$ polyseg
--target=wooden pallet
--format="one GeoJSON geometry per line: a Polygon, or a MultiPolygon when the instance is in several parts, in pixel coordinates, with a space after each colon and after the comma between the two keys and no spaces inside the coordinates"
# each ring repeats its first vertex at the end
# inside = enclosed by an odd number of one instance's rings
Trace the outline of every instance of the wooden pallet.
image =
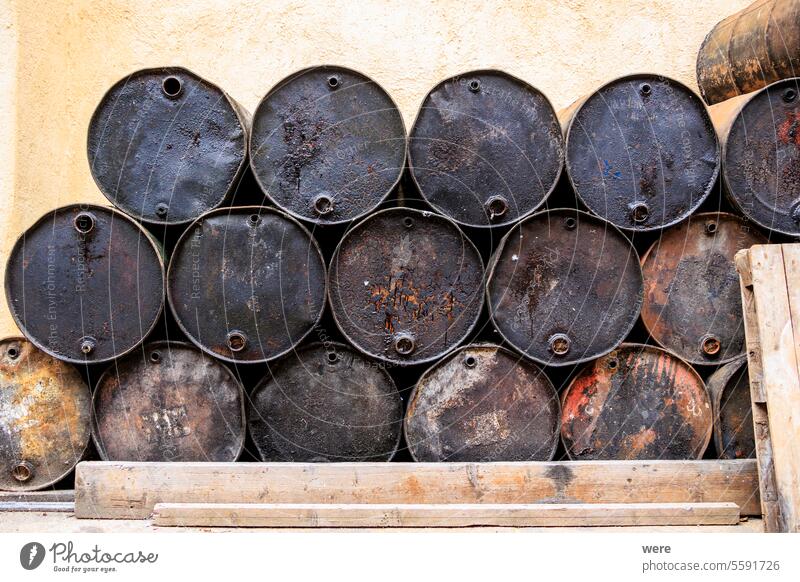
{"type": "Polygon", "coordinates": [[[736,254],[736,265],[740,275],[745,327],[762,510],[765,532],[800,532],[800,244],[782,245],[757,245],[736,254]]]}

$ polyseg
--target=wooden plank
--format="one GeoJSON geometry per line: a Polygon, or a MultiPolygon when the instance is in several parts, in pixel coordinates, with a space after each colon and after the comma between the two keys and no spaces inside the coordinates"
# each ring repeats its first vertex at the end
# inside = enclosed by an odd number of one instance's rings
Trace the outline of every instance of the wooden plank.
{"type": "Polygon", "coordinates": [[[752,406],[752,414],[759,481],[761,510],[765,531],[771,532],[780,531],[780,509],[778,505],[771,444],[769,436],[769,425],[767,417],[766,400],[763,390],[763,378],[761,362],[761,350],[750,263],[749,248],[738,252],[734,258],[740,277],[747,354],[752,406]]]}
{"type": "Polygon", "coordinates": [[[76,517],[83,518],[141,519],[149,517],[156,503],[384,503],[399,504],[490,503],[642,503],[731,502],[740,506],[742,515],[760,515],[757,472],[755,460],[712,460],[708,461],[597,461],[484,463],[199,463],[81,462],[76,469],[76,517]]]}
{"type": "Polygon", "coordinates": [[[75,496],[74,490],[70,489],[68,490],[49,490],[26,492],[0,492],[0,503],[7,502],[34,503],[42,502],[53,503],[70,503],[74,502],[75,496]]]}
{"type": "Polygon", "coordinates": [[[766,401],[766,409],[779,514],[780,531],[800,531],[800,422],[794,419],[800,418],[800,371],[798,367],[797,342],[800,337],[800,301],[798,285],[800,281],[800,264],[792,245],[756,245],[750,249],[750,266],[761,350],[762,388],[766,401]],[[798,322],[793,323],[792,311],[798,322]]]}
{"type": "Polygon", "coordinates": [[[462,527],[485,526],[531,527],[588,526],[701,525],[730,525],[738,523],[740,517],[738,505],[731,503],[706,503],[568,504],[272,504],[204,504],[155,504],[152,523],[157,526],[244,527],[311,527],[315,528],[364,527],[462,527]]]}

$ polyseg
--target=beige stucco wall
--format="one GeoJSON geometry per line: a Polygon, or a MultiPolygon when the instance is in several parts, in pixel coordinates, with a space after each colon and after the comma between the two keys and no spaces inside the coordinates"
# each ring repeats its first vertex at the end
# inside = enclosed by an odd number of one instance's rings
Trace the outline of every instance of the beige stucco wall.
{"type": "MultiPolygon", "coordinates": [[[[0,140],[0,199],[3,209],[0,230],[2,262],[18,234],[46,210],[77,200],[105,202],[91,179],[85,152],[85,134],[90,115],[107,87],[136,68],[172,64],[186,66],[220,85],[251,111],[265,92],[285,75],[306,66],[328,62],[356,68],[373,77],[393,95],[409,124],[426,92],[442,77],[478,67],[499,67],[544,90],[558,109],[610,79],[631,72],[658,72],[695,86],[694,67],[697,49],[706,33],[721,18],[746,6],[751,0],[562,0],[473,2],[455,0],[351,1],[233,0],[50,0],[0,0],[0,123],[5,137],[0,140]]],[[[0,337],[16,332],[4,300],[0,302],[0,337]]]]}

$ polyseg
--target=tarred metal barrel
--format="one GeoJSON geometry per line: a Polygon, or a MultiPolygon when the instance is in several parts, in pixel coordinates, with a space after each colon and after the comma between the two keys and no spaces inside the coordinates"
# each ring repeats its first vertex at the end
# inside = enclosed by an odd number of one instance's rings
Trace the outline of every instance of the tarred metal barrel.
{"type": "Polygon", "coordinates": [[[302,70],[283,80],[267,93],[255,111],[249,149],[252,170],[263,191],[272,202],[295,217],[321,224],[345,223],[365,215],[385,199],[398,183],[404,167],[406,152],[406,134],[402,116],[390,96],[375,81],[360,73],[343,67],[319,66],[302,70]]]}
{"type": "Polygon", "coordinates": [[[498,70],[477,70],[446,79],[434,87],[423,101],[410,135],[409,164],[413,177],[426,200],[437,210],[464,225],[482,227],[510,224],[538,208],[553,190],[561,173],[564,153],[561,129],[554,110],[544,94],[521,80],[498,70]]]}
{"type": "Polygon", "coordinates": [[[133,217],[146,222],[160,224],[186,223],[221,204],[233,192],[246,165],[248,113],[220,88],[190,71],[179,67],[138,70],[116,83],[104,96],[91,119],[88,135],[88,154],[91,172],[101,192],[115,205],[133,217]]]}
{"type": "Polygon", "coordinates": [[[426,371],[419,380],[411,396],[405,418],[405,433],[410,452],[416,461],[551,461],[558,443],[560,415],[558,397],[550,380],[539,367],[496,345],[474,344],[459,349],[426,371]]]}
{"type": "Polygon", "coordinates": [[[642,258],[645,290],[642,319],[651,336],[661,345],[693,364],[706,364],[713,365],[727,362],[742,354],[745,350],[739,277],[734,264],[734,256],[737,251],[758,244],[763,244],[768,241],[752,224],[734,215],[725,213],[705,213],[692,216],[689,220],[663,233],[642,258]]]}
{"type": "Polygon", "coordinates": [[[587,365],[573,380],[563,395],[561,434],[568,455],[574,460],[675,459],[701,459],[711,437],[713,413],[710,400],[703,381],[690,365],[673,355],[657,347],[634,344],[624,344],[619,348],[587,365]]]}
{"type": "Polygon", "coordinates": [[[615,227],[599,218],[573,209],[560,209],[533,215],[512,228],[501,242],[490,263],[487,287],[490,312],[496,328],[510,344],[526,356],[542,364],[558,366],[583,362],[609,352],[622,342],[634,326],[642,303],[642,277],[637,253],[627,238],[615,227]]]}
{"type": "Polygon", "coordinates": [[[287,461],[304,462],[327,461],[389,461],[394,455],[400,442],[403,411],[403,404],[393,381],[382,365],[339,343],[329,342],[310,346],[293,353],[270,368],[270,372],[251,394],[248,418],[249,430],[262,461],[287,461]]]}
{"type": "Polygon", "coordinates": [[[324,261],[316,242],[301,224],[282,212],[264,207],[223,208],[205,214],[188,228],[177,244],[169,264],[167,290],[170,307],[179,325],[193,343],[206,352],[229,362],[264,362],[278,357],[295,347],[311,330],[321,316],[325,300],[326,278],[324,261]]]}
{"type": "Polygon", "coordinates": [[[723,141],[723,174],[725,190],[732,203],[752,222],[769,230],[793,236],[800,236],[800,96],[800,78],[792,78],[772,84],[754,93],[732,99],[709,109],[723,141]]]}
{"type": "Polygon", "coordinates": [[[230,370],[221,363],[187,344],[161,341],[148,344],[108,368],[99,380],[94,393],[94,411],[92,435],[102,460],[117,461],[235,461],[243,449],[245,434],[244,397],[242,386],[230,370]]]}
{"type": "Polygon", "coordinates": [[[752,458],[756,456],[755,450],[754,427],[752,416],[752,403],[747,362],[746,357],[742,356],[721,367],[708,378],[707,383],[714,414],[714,440],[718,456],[723,459],[752,458]]]}
{"type": "Polygon", "coordinates": [[[164,265],[160,250],[150,235],[135,222],[118,211],[95,205],[70,205],[47,213],[18,239],[9,256],[5,279],[6,298],[15,321],[25,336],[38,347],[56,358],[75,363],[99,363],[124,355],[139,345],[156,324],[164,303],[164,265]]]}
{"type": "Polygon", "coordinates": [[[702,96],[708,104],[715,104],[744,93],[752,92],[779,80],[796,76],[800,73],[800,0],[757,0],[746,8],[720,21],[705,38],[698,53],[696,69],[698,85],[702,96]]]}
{"type": "Polygon", "coordinates": [[[417,364],[434,360],[448,352],[465,339],[476,323],[482,307],[484,292],[484,266],[477,249],[452,221],[439,215],[405,208],[396,208],[379,212],[362,221],[345,235],[332,258],[330,268],[329,298],[333,315],[340,330],[355,347],[370,356],[400,365],[417,364]]]}
{"type": "Polygon", "coordinates": [[[657,230],[680,222],[693,213],[708,196],[715,183],[719,169],[719,147],[714,128],[702,100],[687,87],[674,80],[655,75],[631,75],[612,81],[560,113],[566,139],[566,169],[572,185],[581,201],[594,213],[621,228],[636,231],[657,230]]]}
{"type": "Polygon", "coordinates": [[[89,389],[76,369],[70,365],[54,359],[21,338],[11,338],[0,341],[0,490],[23,491],[41,489],[53,484],[68,475],[85,454],[90,436],[91,400],[89,389]]]}

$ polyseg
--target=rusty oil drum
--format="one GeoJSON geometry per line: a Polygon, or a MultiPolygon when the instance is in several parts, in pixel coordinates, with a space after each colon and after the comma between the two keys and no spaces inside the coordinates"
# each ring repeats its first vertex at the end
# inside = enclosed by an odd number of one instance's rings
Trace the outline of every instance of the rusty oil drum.
{"type": "Polygon", "coordinates": [[[712,105],[745,93],[752,92],[779,80],[796,76],[800,70],[800,0],[757,0],[751,5],[719,22],[705,38],[698,53],[696,68],[698,85],[702,96],[708,104],[712,105]]]}
{"type": "Polygon", "coordinates": [[[320,319],[325,302],[326,272],[322,255],[317,244],[310,234],[299,222],[282,212],[264,207],[240,207],[219,209],[205,214],[189,227],[178,242],[169,264],[167,290],[169,305],[178,324],[192,342],[206,352],[227,362],[246,363],[265,362],[279,357],[296,346],[320,319]]]}
{"type": "Polygon", "coordinates": [[[501,242],[491,261],[488,272],[487,292],[491,317],[498,331],[509,344],[528,358],[545,365],[560,366],[587,361],[611,351],[625,339],[637,320],[642,302],[643,284],[638,255],[628,239],[615,227],[599,218],[575,209],[557,209],[537,213],[512,228],[501,242]]]}
{"type": "Polygon", "coordinates": [[[73,363],[101,363],[122,356],[138,346],[158,322],[164,302],[164,264],[160,248],[151,236],[135,222],[122,213],[110,208],[85,204],[62,207],[44,215],[18,239],[10,254],[6,269],[5,283],[6,297],[15,322],[27,339],[52,356],[73,363]]]}
{"type": "Polygon", "coordinates": [[[563,137],[556,114],[546,96],[520,79],[496,70],[477,70],[444,80],[433,88],[422,103],[409,137],[409,167],[421,194],[437,210],[463,225],[481,227],[511,224],[541,206],[555,187],[562,170],[564,155],[563,137]]]}
{"type": "Polygon", "coordinates": [[[752,416],[752,405],[747,360],[744,355],[719,368],[706,382],[711,399],[714,416],[714,430],[713,435],[718,457],[723,459],[756,458],[755,448],[754,427],[752,416]]]}
{"type": "Polygon", "coordinates": [[[0,447],[0,490],[13,491],[28,491],[42,489],[55,483],[69,474],[84,455],[90,440],[91,396],[87,386],[75,367],[52,358],[22,338],[9,338],[0,341],[0,447]]]}
{"type": "Polygon", "coordinates": [[[188,344],[161,341],[146,344],[140,349],[110,366],[99,379],[93,395],[94,414],[92,425],[92,436],[101,459],[109,461],[235,461],[243,450],[245,434],[244,392],[241,384],[226,366],[188,344]]]}
{"type": "Polygon", "coordinates": [[[400,365],[419,364],[437,359],[457,346],[473,330],[481,311],[484,294],[484,266],[478,250],[452,221],[440,215],[406,208],[396,208],[378,212],[351,228],[340,243],[331,261],[329,277],[329,301],[337,325],[349,342],[369,356],[400,365]]]}
{"type": "Polygon", "coordinates": [[[405,434],[409,450],[416,461],[448,461],[469,462],[492,461],[547,461],[553,458],[559,439],[560,408],[557,394],[552,383],[541,369],[502,347],[488,344],[474,344],[460,348],[425,372],[419,380],[410,398],[405,420],[405,434]]]}
{"type": "Polygon", "coordinates": [[[631,460],[680,459],[689,460],[701,458],[711,438],[713,416],[710,399],[703,381],[694,369],[675,355],[652,345],[624,344],[619,348],[587,365],[572,381],[562,396],[562,413],[561,436],[569,457],[574,460],[631,460]]]}
{"type": "Polygon", "coordinates": [[[566,171],[577,195],[590,211],[621,228],[634,231],[653,231],[675,224],[691,215],[709,195],[718,176],[720,160],[719,146],[714,128],[702,100],[687,87],[671,79],[655,75],[632,75],[612,81],[560,113],[566,139],[566,171]]]}
{"type": "Polygon", "coordinates": [[[722,158],[725,192],[733,204],[750,220],[767,230],[800,237],[800,147],[800,77],[774,83],[754,93],[739,97],[714,106],[710,110],[723,142],[722,158]]]}
{"type": "Polygon", "coordinates": [[[249,145],[250,163],[254,176],[269,200],[294,217],[321,224],[344,223],[359,218],[377,207],[397,185],[405,165],[406,149],[406,130],[401,114],[391,97],[372,79],[356,71],[337,66],[318,66],[302,70],[283,80],[267,93],[255,111],[249,145]]]}
{"type": "Polygon", "coordinates": [[[309,346],[293,353],[270,368],[270,372],[252,392],[248,414],[248,424],[251,436],[261,459],[265,461],[323,462],[332,461],[389,461],[394,455],[400,442],[403,413],[403,403],[392,379],[382,365],[363,356],[347,346],[332,342],[309,346]]]}
{"type": "Polygon", "coordinates": [[[115,84],[102,99],[90,121],[87,148],[91,172],[99,189],[113,204],[136,219],[155,224],[189,223],[203,213],[219,206],[233,193],[246,166],[248,114],[220,88],[188,70],[177,67],[138,70],[115,84]]]}
{"type": "Polygon", "coordinates": [[[666,231],[650,248],[642,258],[645,292],[641,316],[646,328],[656,342],[692,364],[716,365],[727,362],[744,353],[745,341],[739,278],[734,262],[736,252],[756,244],[765,244],[767,239],[746,221],[734,215],[725,213],[703,213],[692,216],[689,220],[666,231]]]}

